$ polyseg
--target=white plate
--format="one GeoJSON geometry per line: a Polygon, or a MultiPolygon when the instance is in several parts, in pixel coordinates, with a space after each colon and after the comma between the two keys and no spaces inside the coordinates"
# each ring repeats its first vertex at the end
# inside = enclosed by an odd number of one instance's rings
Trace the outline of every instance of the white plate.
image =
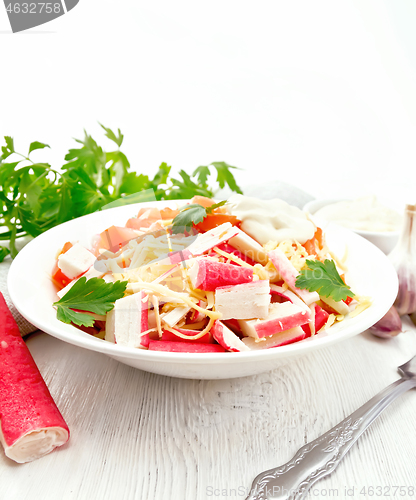
{"type": "MultiPolygon", "coordinates": [[[[184,378],[205,379],[231,378],[252,375],[270,370],[286,364],[291,358],[307,354],[313,350],[326,347],[364,331],[380,319],[389,309],[397,296],[398,284],[396,272],[385,255],[380,250],[363,238],[350,231],[335,225],[328,225],[325,230],[328,246],[341,257],[348,245],[348,270],[347,279],[357,294],[372,296],[373,302],[369,308],[354,318],[348,318],[329,329],[301,342],[257,352],[192,354],[149,351],[120,346],[95,338],[70,325],[58,321],[52,303],[57,300],[56,291],[50,277],[57,253],[66,241],[77,241],[86,246],[90,246],[92,236],[113,225],[123,226],[130,217],[135,216],[141,207],[154,206],[155,202],[119,207],[101,212],[97,212],[65,223],[49,230],[33,240],[15,258],[8,275],[8,288],[12,301],[23,316],[38,328],[64,341],[84,348],[103,353],[125,364],[154,373],[184,378]]],[[[175,206],[175,202],[158,202],[160,207],[175,206]]]]}

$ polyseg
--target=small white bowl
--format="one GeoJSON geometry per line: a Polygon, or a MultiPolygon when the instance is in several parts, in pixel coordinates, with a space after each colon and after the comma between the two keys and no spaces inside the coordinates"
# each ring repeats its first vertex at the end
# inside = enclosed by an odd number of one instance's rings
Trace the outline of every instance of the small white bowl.
{"type": "MultiPolygon", "coordinates": [[[[357,229],[351,229],[352,231],[365,238],[382,250],[385,254],[389,254],[397,244],[400,235],[400,231],[368,231],[357,229]]],[[[318,218],[314,216],[317,211],[325,206],[342,201],[349,201],[352,199],[342,198],[333,198],[331,199],[323,199],[310,201],[304,205],[303,210],[311,215],[317,222],[318,218]]]]}

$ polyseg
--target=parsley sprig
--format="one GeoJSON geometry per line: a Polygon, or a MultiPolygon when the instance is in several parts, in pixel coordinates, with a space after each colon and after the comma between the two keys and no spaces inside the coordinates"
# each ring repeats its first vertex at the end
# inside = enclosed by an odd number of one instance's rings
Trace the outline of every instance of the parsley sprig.
{"type": "Polygon", "coordinates": [[[186,232],[190,232],[193,225],[202,222],[205,217],[209,214],[213,212],[213,210],[224,205],[226,202],[225,200],[214,204],[209,207],[203,207],[202,205],[193,203],[194,204],[189,204],[182,207],[179,214],[173,219],[172,230],[173,234],[180,234],[186,232]]]}
{"type": "Polygon", "coordinates": [[[72,323],[79,326],[85,326],[90,327],[94,325],[94,318],[90,313],[104,315],[109,311],[113,309],[115,301],[123,297],[128,282],[117,281],[114,283],[107,283],[104,279],[96,278],[92,278],[88,280],[84,277],[81,277],[60,300],[52,304],[57,307],[57,319],[68,324],[72,323]]]}
{"type": "MultiPolygon", "coordinates": [[[[94,212],[109,204],[137,193],[152,190],[156,200],[187,199],[197,195],[212,197],[215,189],[229,186],[232,191],[242,193],[232,174],[232,170],[237,168],[223,162],[214,162],[209,165],[197,167],[191,175],[181,169],[176,178],[171,175],[171,166],[162,162],[153,177],[147,174],[130,171],[130,163],[126,156],[120,149],[123,143],[124,137],[120,130],[116,132],[102,125],[106,138],[116,147],[106,151],[86,131],[83,140],[75,139],[79,146],[69,150],[65,157],[65,163],[56,169],[44,161],[35,161],[32,156],[35,151],[48,149],[50,145],[37,141],[32,142],[29,146],[27,154],[16,151],[13,137],[5,136],[5,145],[1,147],[0,164],[0,240],[9,240],[10,253],[13,258],[17,255],[16,239],[28,235],[35,237],[45,231],[63,222],[94,212]],[[216,172],[216,178],[212,185],[209,181],[216,172]]],[[[0,262],[7,254],[5,247],[0,247],[0,262]]]]}
{"type": "Polygon", "coordinates": [[[335,301],[339,301],[344,300],[348,297],[353,297],[354,295],[349,286],[344,283],[336,268],[333,260],[327,259],[323,262],[308,259],[306,262],[308,269],[301,270],[296,282],[296,286],[301,289],[306,289],[311,292],[316,291],[322,296],[331,298],[335,301]]]}

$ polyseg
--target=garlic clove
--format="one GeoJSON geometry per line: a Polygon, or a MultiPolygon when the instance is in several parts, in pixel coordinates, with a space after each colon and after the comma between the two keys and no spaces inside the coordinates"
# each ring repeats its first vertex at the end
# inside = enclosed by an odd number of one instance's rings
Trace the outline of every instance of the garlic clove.
{"type": "Polygon", "coordinates": [[[381,320],[368,329],[374,336],[381,338],[391,338],[397,335],[402,332],[402,322],[400,317],[395,307],[393,305],[381,320]]]}
{"type": "Polygon", "coordinates": [[[398,275],[399,285],[398,295],[394,304],[399,315],[410,314],[416,311],[416,205],[406,205],[401,234],[398,242],[396,246],[388,256],[390,260],[395,268],[398,275]]]}
{"type": "MultiPolygon", "coordinates": [[[[415,272],[406,266],[402,266],[397,271],[399,282],[399,288],[397,297],[394,304],[400,316],[407,314],[410,314],[416,311],[416,279],[415,272]]],[[[416,268],[416,260],[414,265],[416,268]]]]}

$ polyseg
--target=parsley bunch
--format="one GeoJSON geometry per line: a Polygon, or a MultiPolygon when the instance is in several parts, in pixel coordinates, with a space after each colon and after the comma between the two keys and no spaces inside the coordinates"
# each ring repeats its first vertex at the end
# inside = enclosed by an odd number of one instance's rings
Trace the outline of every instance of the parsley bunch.
{"type": "MultiPolygon", "coordinates": [[[[182,199],[191,198],[196,195],[212,197],[215,189],[229,186],[232,191],[242,193],[231,171],[236,168],[224,162],[214,162],[207,166],[199,166],[191,175],[180,169],[178,179],[170,176],[171,167],[162,162],[153,178],[146,173],[138,173],[130,171],[130,164],[125,154],[120,150],[124,137],[120,130],[116,133],[101,124],[106,136],[116,147],[111,151],[106,151],[86,132],[83,140],[75,139],[80,147],[69,150],[65,157],[66,163],[56,170],[50,164],[42,162],[34,162],[31,158],[32,151],[49,148],[48,144],[36,141],[31,143],[27,154],[16,152],[13,138],[5,136],[5,146],[1,147],[0,166],[0,240],[10,240],[10,253],[13,258],[17,255],[16,239],[28,235],[35,237],[47,230],[63,222],[94,212],[111,203],[133,194],[152,189],[157,200],[182,199]],[[211,186],[208,181],[213,172],[216,172],[216,185],[211,186]]],[[[0,246],[0,263],[8,253],[8,249],[0,246]]],[[[136,201],[145,201],[138,196],[136,201]]]]}

